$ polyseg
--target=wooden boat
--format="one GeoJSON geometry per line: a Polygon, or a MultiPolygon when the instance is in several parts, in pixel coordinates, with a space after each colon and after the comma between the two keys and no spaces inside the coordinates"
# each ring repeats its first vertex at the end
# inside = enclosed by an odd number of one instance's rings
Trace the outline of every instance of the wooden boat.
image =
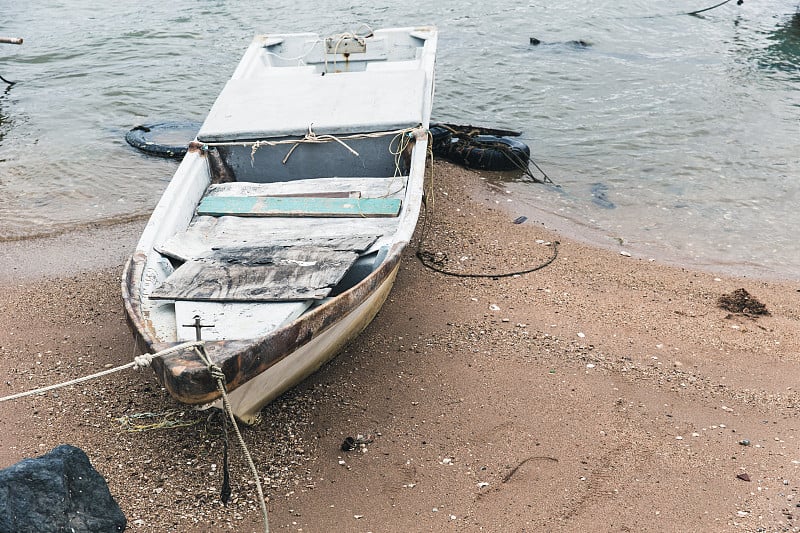
{"type": "MultiPolygon", "coordinates": [[[[129,322],[146,350],[157,352],[202,336],[209,359],[223,371],[233,409],[239,419],[253,424],[264,405],[320,367],[366,327],[379,310],[393,285],[402,253],[411,238],[421,206],[434,81],[435,27],[381,29],[364,36],[346,34],[325,38],[310,33],[257,36],[222,91],[154,211],[123,274],[122,293],[129,322]]],[[[160,383],[180,402],[207,405],[220,397],[206,365],[191,348],[152,361],[160,383]]]]}

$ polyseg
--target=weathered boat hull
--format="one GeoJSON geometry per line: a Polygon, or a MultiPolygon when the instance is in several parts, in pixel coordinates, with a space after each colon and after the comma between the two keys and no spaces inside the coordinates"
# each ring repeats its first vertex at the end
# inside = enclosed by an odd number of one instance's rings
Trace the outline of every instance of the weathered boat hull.
{"type": "Polygon", "coordinates": [[[337,355],[346,344],[358,336],[369,324],[380,310],[392,289],[399,266],[398,264],[390,273],[364,301],[349,313],[341,318],[328,329],[318,333],[311,340],[282,359],[267,370],[249,381],[229,395],[232,407],[238,418],[249,424],[258,422],[261,409],[284,392],[299,383],[337,355]]]}
{"type": "MultiPolygon", "coordinates": [[[[327,55],[337,55],[338,43],[309,56],[318,44],[308,47],[308,34],[257,37],[224,90],[157,205],[123,274],[122,294],[128,320],[143,350],[156,353],[191,340],[197,328],[208,360],[223,373],[233,412],[246,423],[257,422],[261,408],[331,359],[373,320],[393,287],[403,251],[410,241],[421,208],[433,87],[434,27],[379,30],[365,38],[369,52],[353,64],[354,72],[329,71],[327,55]],[[256,103],[272,83],[279,89],[268,94],[284,103],[272,104],[275,111],[289,107],[306,116],[289,125],[271,112],[251,113],[249,99],[256,103]],[[316,115],[330,120],[319,132],[298,130],[316,115]],[[328,100],[313,97],[337,93],[334,118],[325,115],[328,100]],[[277,57],[282,53],[291,58],[299,50],[308,55],[301,66],[277,57]],[[309,100],[298,99],[284,84],[302,88],[309,100]],[[260,72],[266,61],[281,74],[260,72]],[[367,97],[377,113],[362,109],[367,97]],[[317,110],[304,108],[307,100],[317,110]]],[[[205,406],[220,400],[220,392],[208,366],[194,346],[153,359],[152,366],[160,382],[172,396],[182,403],[205,406]]],[[[362,46],[347,35],[346,46],[362,46]]]]}

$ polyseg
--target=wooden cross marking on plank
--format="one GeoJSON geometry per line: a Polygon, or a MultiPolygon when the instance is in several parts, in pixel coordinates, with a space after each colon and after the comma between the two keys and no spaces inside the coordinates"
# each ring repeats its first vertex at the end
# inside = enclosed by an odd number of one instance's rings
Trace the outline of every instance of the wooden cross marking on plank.
{"type": "Polygon", "coordinates": [[[201,338],[201,332],[202,328],[209,328],[214,327],[214,324],[208,325],[201,324],[201,319],[199,315],[195,315],[193,318],[195,323],[184,325],[181,327],[188,327],[195,328],[196,336],[197,341],[203,340],[201,338]]]}

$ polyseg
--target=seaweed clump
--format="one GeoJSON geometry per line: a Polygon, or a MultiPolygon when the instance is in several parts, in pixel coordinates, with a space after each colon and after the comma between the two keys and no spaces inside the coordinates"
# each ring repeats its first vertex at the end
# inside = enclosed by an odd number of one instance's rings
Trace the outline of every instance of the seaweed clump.
{"type": "Polygon", "coordinates": [[[718,300],[719,307],[730,312],[753,316],[760,315],[768,315],[770,314],[766,306],[748,293],[745,289],[741,288],[730,293],[720,296],[718,300]]]}

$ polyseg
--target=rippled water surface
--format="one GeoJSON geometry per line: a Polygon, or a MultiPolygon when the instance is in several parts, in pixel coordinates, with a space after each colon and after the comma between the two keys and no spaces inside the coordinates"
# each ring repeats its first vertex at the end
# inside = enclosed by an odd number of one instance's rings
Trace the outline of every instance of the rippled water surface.
{"type": "Polygon", "coordinates": [[[800,278],[800,209],[800,152],[797,148],[800,110],[800,21],[795,0],[730,2],[699,17],[680,14],[714,4],[684,1],[656,3],[633,0],[589,3],[574,1],[501,4],[465,0],[420,4],[371,2],[363,7],[328,1],[299,1],[273,6],[241,1],[197,1],[179,8],[168,2],[0,1],[0,36],[24,36],[23,46],[0,45],[0,76],[19,82],[8,88],[0,81],[0,241],[62,231],[86,224],[144,216],[151,210],[175,168],[175,162],[143,156],[124,143],[124,132],[145,121],[202,120],[255,33],[299,31],[334,33],[357,30],[363,22],[375,28],[433,23],[440,29],[434,116],[437,120],[520,129],[536,160],[561,187],[555,188],[510,180],[504,183],[520,212],[549,214],[589,239],[602,243],[620,243],[644,254],[735,272],[800,278]],[[530,36],[543,41],[538,47],[529,44],[530,36]],[[587,47],[573,45],[574,39],[588,42],[587,47]]]}

